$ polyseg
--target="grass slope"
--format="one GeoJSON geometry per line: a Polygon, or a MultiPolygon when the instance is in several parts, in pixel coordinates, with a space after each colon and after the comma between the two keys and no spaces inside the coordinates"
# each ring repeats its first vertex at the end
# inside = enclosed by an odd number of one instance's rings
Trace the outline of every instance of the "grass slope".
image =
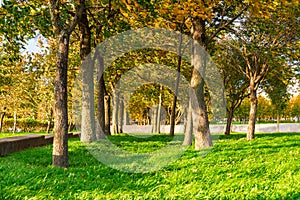
{"type": "MultiPolygon", "coordinates": [[[[12,154],[0,158],[0,199],[300,199],[300,133],[275,133],[270,134],[257,134],[257,138],[253,141],[246,141],[244,134],[237,134],[227,137],[221,136],[211,152],[204,157],[199,156],[200,153],[189,148],[182,157],[167,167],[159,171],[142,174],[134,174],[126,173],[109,168],[95,159],[77,139],[71,139],[69,149],[70,167],[67,169],[53,168],[51,164],[52,146],[38,148],[12,154]]],[[[145,139],[136,138],[126,135],[112,136],[109,139],[119,146],[131,151],[142,149],[155,150],[166,144],[170,140],[168,136],[160,135],[145,139]]]]}

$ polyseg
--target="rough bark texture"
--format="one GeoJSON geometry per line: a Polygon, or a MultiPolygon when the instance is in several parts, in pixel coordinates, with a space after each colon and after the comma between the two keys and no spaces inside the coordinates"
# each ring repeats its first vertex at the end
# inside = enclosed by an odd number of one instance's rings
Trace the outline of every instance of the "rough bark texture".
{"type": "Polygon", "coordinates": [[[194,133],[195,139],[195,149],[197,150],[208,147],[212,147],[212,139],[209,128],[208,114],[207,113],[206,104],[204,98],[204,83],[206,68],[206,55],[205,57],[206,52],[202,51],[199,47],[200,43],[206,51],[206,43],[207,37],[206,39],[205,21],[201,19],[195,19],[193,22],[193,27],[192,36],[195,41],[195,44],[193,50],[193,60],[192,62],[194,66],[193,68],[191,80],[191,86],[194,90],[196,94],[199,107],[193,107],[193,126],[197,126],[194,133]]]}
{"type": "Polygon", "coordinates": [[[54,92],[55,100],[54,113],[55,118],[54,129],[53,152],[52,160],[54,166],[67,167],[68,165],[68,117],[67,94],[67,82],[68,60],[69,34],[63,34],[57,39],[58,49],[56,64],[56,75],[54,83],[54,92]]]}
{"type": "Polygon", "coordinates": [[[81,133],[81,141],[84,142],[90,143],[96,140],[95,127],[95,117],[94,112],[95,114],[94,103],[94,84],[93,80],[94,64],[91,59],[87,58],[91,51],[91,34],[85,7],[79,22],[80,38],[80,56],[82,63],[82,110],[81,133]]]}
{"type": "Polygon", "coordinates": [[[159,102],[157,110],[157,116],[156,120],[157,118],[156,127],[156,133],[160,133],[161,120],[162,110],[162,85],[160,88],[159,102]]]}
{"type": "Polygon", "coordinates": [[[49,0],[50,12],[54,35],[56,39],[57,46],[58,48],[56,58],[56,76],[54,82],[54,96],[55,102],[54,109],[55,117],[53,146],[52,161],[52,165],[60,167],[68,167],[68,117],[67,94],[67,83],[68,61],[69,39],[71,34],[78,22],[82,14],[85,3],[85,0],[80,0],[80,5],[76,11],[75,15],[70,23],[64,27],[62,22],[63,20],[60,15],[61,14],[60,10],[61,4],[60,0],[49,0]]]}
{"type": "Polygon", "coordinates": [[[257,104],[258,100],[257,99],[257,90],[256,90],[254,81],[251,81],[250,84],[250,109],[249,120],[247,136],[247,140],[250,140],[254,139],[255,135],[255,126],[256,120],[257,104]]]}

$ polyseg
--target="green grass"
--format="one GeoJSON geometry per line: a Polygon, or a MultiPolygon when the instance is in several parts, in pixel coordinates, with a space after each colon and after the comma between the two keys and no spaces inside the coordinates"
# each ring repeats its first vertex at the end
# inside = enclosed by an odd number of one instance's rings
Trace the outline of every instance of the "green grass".
{"type": "MultiPolygon", "coordinates": [[[[0,199],[113,199],[300,199],[300,133],[272,133],[268,134],[257,134],[257,138],[253,141],[245,141],[245,134],[234,134],[228,137],[221,136],[210,152],[204,157],[199,156],[199,152],[190,148],[175,162],[159,171],[147,173],[127,173],[112,169],[96,160],[78,139],[72,139],[69,143],[69,161],[71,166],[67,169],[55,168],[51,166],[51,146],[38,148],[12,154],[0,158],[0,199]]],[[[110,140],[121,148],[130,151],[142,151],[156,150],[166,145],[170,138],[163,135],[142,139],[126,135],[120,136],[111,136],[110,140]]]]}
{"type": "Polygon", "coordinates": [[[31,134],[46,134],[43,132],[39,132],[41,133],[36,132],[32,133],[25,132],[22,132],[18,133],[0,133],[0,138],[13,137],[17,136],[21,136],[31,134]]]}

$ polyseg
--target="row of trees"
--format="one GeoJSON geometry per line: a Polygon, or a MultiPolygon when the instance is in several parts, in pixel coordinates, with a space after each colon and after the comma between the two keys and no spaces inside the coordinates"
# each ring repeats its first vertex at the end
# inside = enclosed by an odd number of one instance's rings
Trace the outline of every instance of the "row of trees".
{"type": "MultiPolygon", "coordinates": [[[[258,99],[257,92],[259,88],[264,89],[278,109],[286,102],[286,86],[290,84],[298,63],[299,47],[299,4],[298,0],[288,1],[233,1],[219,0],[206,2],[189,0],[141,2],[133,0],[107,1],[83,0],[76,1],[60,0],[51,0],[44,2],[33,0],[29,2],[15,0],[5,1],[0,9],[1,23],[0,34],[2,55],[1,64],[1,94],[3,108],[8,103],[7,98],[16,101],[15,105],[9,104],[9,108],[19,112],[22,107],[29,109],[30,116],[36,117],[41,113],[46,113],[46,118],[54,109],[54,132],[53,165],[67,167],[68,163],[68,152],[67,137],[68,127],[71,117],[69,110],[73,98],[70,92],[80,65],[95,57],[98,72],[103,71],[106,58],[92,51],[100,43],[111,36],[129,29],[147,26],[166,28],[189,35],[194,39],[194,45],[201,45],[215,60],[222,76],[225,90],[228,124],[226,134],[230,134],[230,126],[234,113],[245,97],[250,97],[249,129],[246,137],[250,140],[254,138],[258,99]],[[38,30],[48,41],[47,53],[34,55],[21,55],[21,50],[26,40],[35,36],[38,30]],[[13,69],[20,73],[12,75],[13,69]],[[32,97],[27,101],[23,101],[27,96],[32,97]],[[22,80],[29,80],[27,85],[22,80]],[[31,83],[38,81],[38,85],[31,83]]],[[[209,128],[210,97],[205,80],[210,77],[205,76],[207,67],[203,55],[199,54],[199,49],[195,48],[192,53],[192,61],[186,61],[175,55],[167,52],[149,50],[147,55],[144,50],[132,53],[112,63],[94,85],[90,83],[90,75],[93,70],[92,66],[81,68],[82,78],[81,132],[85,136],[80,139],[86,142],[91,142],[100,137],[93,121],[98,120],[101,127],[105,127],[104,133],[109,135],[110,115],[109,99],[115,91],[116,84],[122,75],[141,63],[150,63],[154,61],[161,64],[167,64],[185,75],[196,94],[199,107],[195,107],[190,103],[187,109],[187,127],[191,127],[193,121],[197,120],[198,127],[186,129],[186,144],[190,144],[192,131],[195,137],[195,149],[213,146],[209,128]],[[93,99],[94,92],[98,96],[93,99]]],[[[176,105],[176,96],[169,93],[161,104],[172,108],[170,120],[171,125],[180,108],[180,103],[176,105]],[[174,98],[173,103],[169,100],[174,98]]],[[[137,119],[141,104],[147,108],[153,106],[140,100],[138,89],[128,108],[137,109],[131,112],[131,116],[137,119]]],[[[116,127],[118,110],[115,105],[112,110],[113,130],[118,131],[116,127]]],[[[163,95],[169,91],[157,86],[160,92],[156,93],[163,95]]],[[[118,97],[111,100],[117,105],[118,97]]],[[[145,92],[147,87],[140,89],[145,92]]]]}

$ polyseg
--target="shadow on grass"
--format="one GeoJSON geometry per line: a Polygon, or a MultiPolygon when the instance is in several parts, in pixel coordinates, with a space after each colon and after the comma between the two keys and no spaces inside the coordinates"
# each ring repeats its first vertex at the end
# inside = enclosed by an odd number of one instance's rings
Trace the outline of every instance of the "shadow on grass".
{"type": "MultiPolygon", "coordinates": [[[[255,134],[255,138],[272,137],[276,137],[276,138],[280,137],[293,136],[300,136],[300,131],[299,133],[295,132],[276,132],[274,133],[257,133],[255,134]]],[[[228,136],[224,135],[220,135],[220,139],[239,139],[246,138],[246,133],[232,133],[232,134],[228,136]]]]}

